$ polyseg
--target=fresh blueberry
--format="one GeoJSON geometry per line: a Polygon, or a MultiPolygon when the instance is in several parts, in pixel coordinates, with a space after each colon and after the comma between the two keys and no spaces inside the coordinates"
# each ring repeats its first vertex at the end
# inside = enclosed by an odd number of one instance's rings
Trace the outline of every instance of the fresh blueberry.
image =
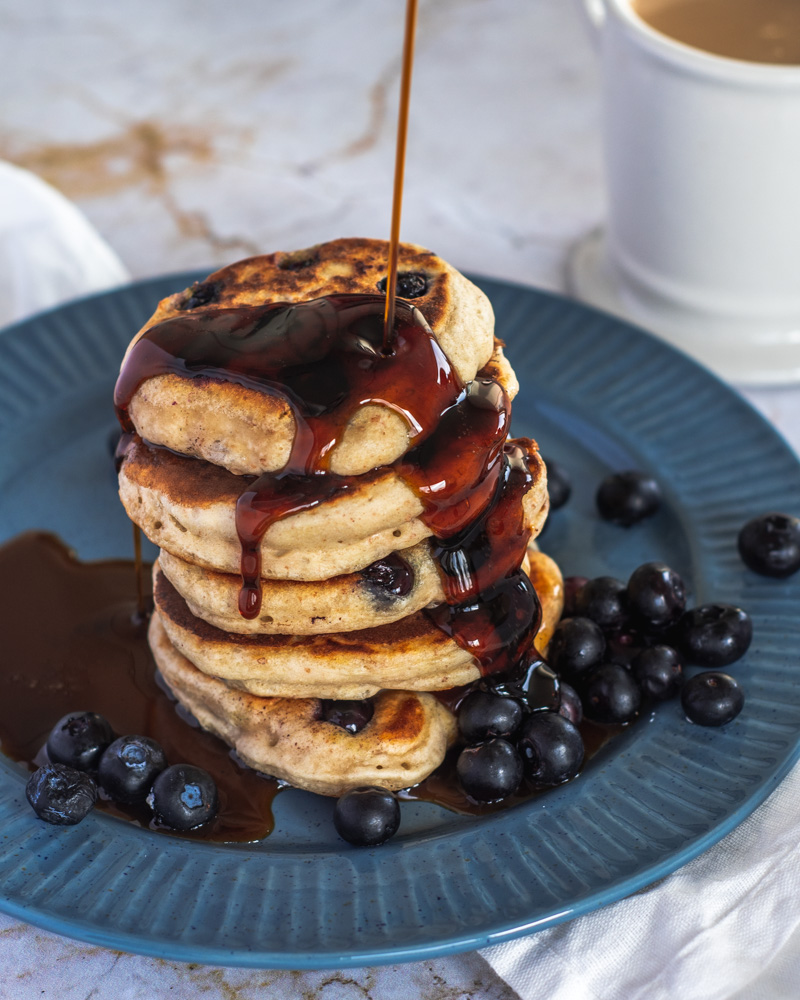
{"type": "Polygon", "coordinates": [[[479,690],[470,693],[460,704],[457,716],[460,733],[467,743],[479,743],[491,737],[511,735],[517,728],[522,719],[522,708],[517,700],[479,690]]]}
{"type": "Polygon", "coordinates": [[[646,646],[646,638],[635,629],[627,628],[621,630],[617,630],[606,633],[606,646],[605,661],[629,668],[633,661],[646,646]]]}
{"type": "Polygon", "coordinates": [[[547,653],[549,663],[557,673],[569,679],[577,678],[602,662],[605,650],[606,642],[601,629],[595,622],[586,617],[563,618],[556,627],[550,641],[547,653]]]}
{"type": "Polygon", "coordinates": [[[572,487],[570,475],[562,464],[551,459],[543,459],[547,470],[547,484],[551,511],[555,511],[565,505],[570,498],[572,487]]]}
{"type": "Polygon", "coordinates": [[[631,611],[643,624],[655,629],[660,629],[668,627],[679,619],[685,609],[686,601],[686,587],[680,576],[666,564],[658,562],[649,562],[638,567],[630,577],[627,588],[628,604],[631,611]]]}
{"type": "Polygon", "coordinates": [[[82,770],[90,770],[96,767],[101,755],[114,738],[110,723],[102,716],[93,712],[72,712],[60,719],[50,732],[47,742],[47,753],[51,761],[82,770]]]}
{"type": "Polygon", "coordinates": [[[94,781],[83,771],[58,763],[51,763],[39,768],[29,779],[26,786],[26,797],[39,818],[56,825],[74,825],[80,822],[94,806],[97,795],[97,789],[94,781]]]}
{"type": "Polygon", "coordinates": [[[683,677],[683,664],[680,656],[674,648],[666,645],[655,645],[642,651],[633,662],[632,667],[633,674],[645,695],[656,700],[666,700],[676,695],[680,689],[683,677]]]}
{"type": "Polygon", "coordinates": [[[630,672],[620,665],[614,664],[604,664],[591,672],[586,679],[582,692],[583,696],[582,700],[586,717],[595,722],[620,724],[632,721],[638,713],[641,702],[641,692],[630,672]]]}
{"type": "Polygon", "coordinates": [[[572,576],[564,578],[564,605],[562,617],[564,618],[576,616],[575,599],[578,592],[588,581],[588,577],[578,576],[572,576]]]}
{"type": "Polygon", "coordinates": [[[604,631],[621,628],[628,621],[626,585],[618,579],[608,576],[601,576],[587,581],[575,595],[574,603],[577,615],[591,619],[604,631]]]}
{"type": "Polygon", "coordinates": [[[320,705],[320,716],[322,720],[341,727],[351,734],[355,734],[362,730],[371,720],[374,712],[374,706],[372,700],[334,700],[322,699],[320,705]]]}
{"type": "Polygon", "coordinates": [[[603,480],[596,494],[596,503],[601,517],[627,528],[656,513],[661,503],[662,497],[660,488],[654,479],[638,471],[631,470],[613,474],[603,480]]]}
{"type": "Polygon", "coordinates": [[[744,697],[741,687],[735,679],[724,673],[712,671],[708,671],[696,675],[686,682],[681,693],[681,703],[687,718],[698,725],[707,726],[721,726],[731,721],[740,713],[744,704],[744,697]]]}
{"type": "Polygon", "coordinates": [[[400,808],[398,800],[392,792],[378,787],[366,786],[353,789],[345,793],[337,800],[334,812],[334,824],[337,832],[342,839],[356,846],[377,846],[388,840],[397,832],[400,822],[400,808]]]}
{"type": "Polygon", "coordinates": [[[742,657],[749,647],[752,639],[752,621],[745,611],[734,606],[723,604],[706,604],[685,612],[677,626],[680,647],[688,662],[704,667],[720,667],[729,665],[742,657]]]}
{"type": "Polygon", "coordinates": [[[579,771],[584,759],[584,747],[582,738],[576,726],[561,714],[552,712],[536,712],[525,718],[516,744],[524,762],[525,772],[531,780],[540,785],[557,785],[574,777],[579,771]]]}
{"type": "Polygon", "coordinates": [[[147,801],[153,812],[156,824],[162,826],[181,831],[193,830],[210,822],[217,814],[219,807],[217,787],[212,777],[204,769],[188,764],[177,764],[162,770],[155,779],[147,801]]]}
{"type": "Polygon", "coordinates": [[[144,802],[157,775],[167,767],[167,759],[161,746],[150,738],[141,736],[125,736],[119,738],[109,745],[100,759],[98,770],[98,781],[101,787],[113,800],[121,803],[134,804],[144,802]]]}
{"type": "MultiPolygon", "coordinates": [[[[412,299],[425,295],[428,289],[428,281],[425,275],[419,272],[398,272],[397,279],[396,293],[398,297],[405,299],[412,299]]],[[[385,293],[387,286],[387,278],[385,277],[378,282],[378,288],[380,292],[385,293]]]]}
{"type": "Polygon", "coordinates": [[[577,692],[571,685],[562,682],[560,686],[560,705],[558,710],[561,715],[576,726],[580,725],[583,718],[583,708],[581,700],[577,692]]]}
{"type": "Polygon", "coordinates": [[[741,558],[751,571],[766,576],[780,578],[788,577],[800,569],[800,519],[780,513],[769,513],[749,520],[741,530],[738,537],[738,547],[741,558]]]}
{"type": "Polygon", "coordinates": [[[521,758],[512,744],[502,738],[495,738],[476,747],[464,748],[458,758],[456,767],[459,780],[464,791],[474,800],[480,802],[492,802],[501,800],[516,792],[523,777],[523,766],[521,758]]]}

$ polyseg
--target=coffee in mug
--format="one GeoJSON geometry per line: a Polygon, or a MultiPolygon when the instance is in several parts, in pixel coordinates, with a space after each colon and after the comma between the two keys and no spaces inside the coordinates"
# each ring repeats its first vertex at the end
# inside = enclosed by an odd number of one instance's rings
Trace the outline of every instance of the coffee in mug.
{"type": "Polygon", "coordinates": [[[639,16],[652,27],[675,40],[713,54],[751,62],[800,65],[800,0],[632,0],[632,7],[639,16]]]}

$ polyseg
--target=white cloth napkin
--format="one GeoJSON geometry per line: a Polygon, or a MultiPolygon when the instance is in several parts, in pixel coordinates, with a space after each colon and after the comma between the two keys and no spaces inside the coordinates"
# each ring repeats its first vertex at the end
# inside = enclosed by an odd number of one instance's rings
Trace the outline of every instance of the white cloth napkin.
{"type": "Polygon", "coordinates": [[[719,843],[663,881],[611,906],[529,937],[483,950],[481,954],[524,1000],[795,1000],[800,996],[800,768],[799,764],[755,813],[719,843]]]}
{"type": "Polygon", "coordinates": [[[28,171],[0,161],[0,327],[69,299],[115,286],[129,280],[128,273],[119,259],[77,208],[52,187],[28,171]]]}

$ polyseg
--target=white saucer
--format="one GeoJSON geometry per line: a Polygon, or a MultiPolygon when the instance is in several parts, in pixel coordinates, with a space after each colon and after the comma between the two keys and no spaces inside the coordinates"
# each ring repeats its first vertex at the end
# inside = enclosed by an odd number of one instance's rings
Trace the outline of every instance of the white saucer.
{"type": "Polygon", "coordinates": [[[567,263],[567,284],[569,292],[575,298],[649,330],[691,356],[726,380],[744,385],[770,386],[800,383],[800,322],[760,326],[737,317],[716,316],[692,311],[665,298],[644,294],[642,288],[632,292],[625,286],[610,257],[604,230],[598,227],[571,247],[567,263]]]}

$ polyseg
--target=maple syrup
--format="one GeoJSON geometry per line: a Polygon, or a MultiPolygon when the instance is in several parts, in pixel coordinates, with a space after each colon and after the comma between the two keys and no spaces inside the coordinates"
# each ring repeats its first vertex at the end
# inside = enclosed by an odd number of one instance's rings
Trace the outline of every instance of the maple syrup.
{"type": "MultiPolygon", "coordinates": [[[[225,743],[178,715],[174,701],[157,682],[157,672],[147,641],[147,621],[139,615],[136,576],[131,560],[81,562],[53,535],[30,531],[0,546],[0,580],[3,584],[4,630],[3,706],[0,715],[0,748],[6,755],[35,769],[52,725],[70,711],[95,711],[107,718],[116,734],[149,736],[162,746],[170,763],[191,763],[208,771],[217,783],[221,806],[219,815],[209,826],[180,836],[217,841],[256,841],[268,835],[273,827],[271,804],[280,784],[236,763],[225,743]],[[46,594],[41,592],[41,580],[47,580],[46,594]]],[[[147,827],[152,817],[146,807],[127,807],[98,798],[98,808],[147,827]]],[[[145,607],[152,606],[149,591],[144,591],[145,607]]]]}

